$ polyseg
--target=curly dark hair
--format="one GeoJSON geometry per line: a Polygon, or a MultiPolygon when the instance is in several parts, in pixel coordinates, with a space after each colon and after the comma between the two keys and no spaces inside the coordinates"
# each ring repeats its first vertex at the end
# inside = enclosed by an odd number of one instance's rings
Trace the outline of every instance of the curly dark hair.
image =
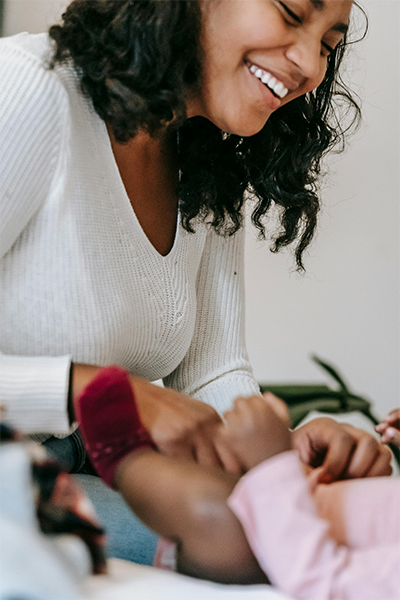
{"type": "Polygon", "coordinates": [[[51,66],[72,61],[80,79],[83,92],[89,96],[97,113],[110,126],[117,141],[126,142],[142,128],[154,135],[171,122],[178,129],[180,181],[178,191],[183,227],[193,233],[193,219],[198,218],[209,219],[212,226],[220,235],[233,235],[242,225],[246,193],[250,192],[255,203],[251,219],[261,237],[265,237],[265,226],[273,204],[279,208],[281,225],[270,249],[275,252],[295,242],[295,258],[298,271],[304,270],[302,257],[315,232],[320,204],[317,193],[322,157],[335,146],[344,147],[345,134],[360,118],[359,106],[341,79],[339,72],[347,44],[346,37],[329,56],[325,78],[316,90],[285,105],[273,113],[259,134],[249,137],[226,134],[201,116],[186,120],[184,96],[188,86],[201,85],[202,50],[200,46],[201,10],[198,0],[74,0],[63,15],[61,24],[52,26],[49,33],[56,46],[51,66]],[[353,114],[349,124],[345,127],[337,113],[337,99],[353,114]]]}

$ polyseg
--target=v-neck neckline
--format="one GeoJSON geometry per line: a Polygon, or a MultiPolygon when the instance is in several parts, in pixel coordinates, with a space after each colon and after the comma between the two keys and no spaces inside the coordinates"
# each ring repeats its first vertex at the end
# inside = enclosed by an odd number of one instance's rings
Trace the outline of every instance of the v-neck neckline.
{"type": "Polygon", "coordinates": [[[102,134],[106,139],[106,145],[108,157],[108,162],[111,166],[111,172],[117,187],[119,190],[119,194],[123,202],[122,204],[127,214],[127,218],[130,218],[136,226],[141,232],[143,237],[151,252],[161,260],[167,260],[175,253],[179,244],[181,227],[181,216],[179,206],[178,206],[174,240],[171,248],[167,254],[160,253],[150,240],[143,228],[133,207],[128,195],[118,167],[112,146],[111,140],[105,122],[99,117],[102,127],[102,134]]]}

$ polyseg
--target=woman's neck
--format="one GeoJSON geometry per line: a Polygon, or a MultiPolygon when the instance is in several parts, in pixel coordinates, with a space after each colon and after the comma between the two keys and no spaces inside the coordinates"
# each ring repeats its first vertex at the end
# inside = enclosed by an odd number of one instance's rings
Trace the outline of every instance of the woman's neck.
{"type": "Polygon", "coordinates": [[[178,201],[176,191],[179,179],[179,174],[177,162],[176,136],[167,131],[155,138],[144,132],[139,132],[134,138],[123,144],[117,142],[108,128],[111,145],[120,174],[133,209],[145,233],[158,252],[164,255],[168,254],[174,242],[177,221],[178,201]]]}

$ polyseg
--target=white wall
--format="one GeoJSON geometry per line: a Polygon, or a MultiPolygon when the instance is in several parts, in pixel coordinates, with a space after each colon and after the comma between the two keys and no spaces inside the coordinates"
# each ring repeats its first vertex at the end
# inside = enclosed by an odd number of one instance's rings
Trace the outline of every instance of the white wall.
{"type": "Polygon", "coordinates": [[[28,31],[31,33],[39,33],[44,31],[59,18],[64,7],[68,5],[68,0],[6,0],[5,4],[4,27],[3,35],[12,35],[24,31],[28,31]]]}
{"type": "MultiPolygon", "coordinates": [[[[324,381],[324,377],[308,358],[313,352],[338,366],[356,392],[367,394],[374,401],[377,414],[383,414],[400,403],[399,394],[400,334],[399,311],[399,75],[399,34],[400,2],[396,0],[361,0],[369,15],[370,29],[367,39],[357,46],[349,67],[352,85],[358,90],[363,100],[364,127],[351,141],[351,146],[345,155],[334,161],[333,171],[323,190],[324,207],[318,234],[306,260],[307,274],[303,278],[292,272],[292,263],[288,254],[274,255],[269,253],[267,244],[260,245],[252,232],[248,232],[246,253],[247,319],[247,336],[249,353],[259,381],[324,381]]],[[[60,0],[8,0],[6,7],[6,34],[27,30],[33,32],[43,31],[61,12],[66,3],[60,0]]]]}

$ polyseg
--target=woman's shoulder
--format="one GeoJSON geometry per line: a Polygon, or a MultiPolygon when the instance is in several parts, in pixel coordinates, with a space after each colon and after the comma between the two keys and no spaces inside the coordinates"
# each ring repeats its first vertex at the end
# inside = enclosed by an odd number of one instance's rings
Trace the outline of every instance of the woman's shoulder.
{"type": "Polygon", "coordinates": [[[20,95],[22,91],[24,98],[36,89],[40,89],[43,96],[50,95],[53,102],[55,101],[54,95],[63,95],[62,83],[59,77],[50,66],[52,48],[47,34],[34,34],[22,33],[17,35],[0,39],[0,89],[9,97],[15,94],[20,95]]]}
{"type": "Polygon", "coordinates": [[[0,88],[9,95],[16,94],[23,92],[24,97],[31,94],[35,94],[39,89],[43,100],[47,99],[51,103],[62,104],[69,92],[66,85],[66,79],[64,71],[69,71],[70,78],[76,78],[75,73],[69,67],[57,69],[50,68],[53,51],[52,41],[47,33],[37,34],[30,34],[26,32],[0,39],[0,88]]]}
{"type": "Polygon", "coordinates": [[[0,57],[1,61],[8,64],[21,65],[25,63],[31,67],[43,70],[47,70],[51,57],[52,50],[49,37],[47,33],[37,34],[31,34],[24,32],[13,36],[0,38],[0,57]]]}
{"type": "Polygon", "coordinates": [[[66,93],[58,77],[50,71],[46,64],[49,46],[46,41],[46,36],[33,36],[24,34],[0,40],[0,195],[2,215],[1,219],[1,252],[7,252],[31,217],[39,207],[50,189],[56,168],[62,155],[63,141],[68,130],[68,107],[66,93]]]}

